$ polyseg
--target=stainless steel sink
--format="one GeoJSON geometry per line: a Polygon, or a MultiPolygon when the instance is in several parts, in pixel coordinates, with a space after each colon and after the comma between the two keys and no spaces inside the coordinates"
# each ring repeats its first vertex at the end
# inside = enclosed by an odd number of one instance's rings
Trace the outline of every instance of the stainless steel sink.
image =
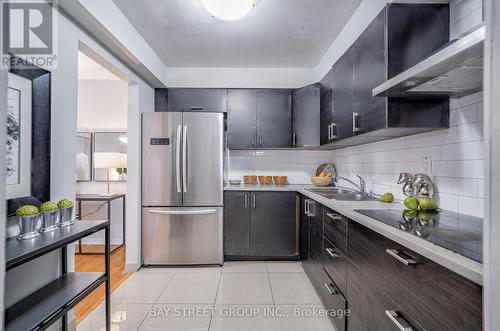
{"type": "Polygon", "coordinates": [[[307,190],[325,197],[329,199],[333,199],[341,201],[373,201],[377,199],[369,195],[354,191],[349,189],[336,187],[329,187],[327,188],[308,188],[307,190]]]}
{"type": "Polygon", "coordinates": [[[326,187],[322,188],[309,188],[306,190],[322,195],[339,194],[350,193],[354,193],[354,191],[345,188],[335,187],[326,187]]]}

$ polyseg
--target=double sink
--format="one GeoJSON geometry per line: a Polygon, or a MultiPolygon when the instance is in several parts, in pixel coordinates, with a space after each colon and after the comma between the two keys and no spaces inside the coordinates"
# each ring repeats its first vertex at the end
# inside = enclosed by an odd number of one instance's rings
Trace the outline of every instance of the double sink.
{"type": "Polygon", "coordinates": [[[314,193],[318,194],[329,199],[333,199],[341,201],[374,201],[378,199],[370,195],[349,189],[340,187],[327,187],[325,188],[308,188],[307,190],[314,193]]]}

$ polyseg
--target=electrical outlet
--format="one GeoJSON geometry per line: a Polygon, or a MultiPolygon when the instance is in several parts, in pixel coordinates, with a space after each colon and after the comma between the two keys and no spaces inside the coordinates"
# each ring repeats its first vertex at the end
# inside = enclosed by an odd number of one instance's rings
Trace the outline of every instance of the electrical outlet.
{"type": "Polygon", "coordinates": [[[423,159],[424,167],[423,172],[428,175],[432,175],[432,158],[429,156],[425,156],[421,159],[423,159]]]}

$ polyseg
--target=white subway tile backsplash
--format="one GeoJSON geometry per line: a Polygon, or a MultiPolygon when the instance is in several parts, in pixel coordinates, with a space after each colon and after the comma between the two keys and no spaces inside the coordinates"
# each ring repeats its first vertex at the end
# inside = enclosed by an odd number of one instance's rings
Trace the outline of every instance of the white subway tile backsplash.
{"type": "Polygon", "coordinates": [[[442,146],[430,146],[432,147],[417,148],[413,148],[397,151],[398,161],[422,161],[426,158],[430,158],[433,161],[437,161],[442,159],[442,146]]]}
{"type": "Polygon", "coordinates": [[[446,177],[471,178],[481,179],[484,178],[484,160],[459,160],[457,161],[441,161],[433,162],[433,176],[446,177]]]}
{"type": "Polygon", "coordinates": [[[478,197],[484,199],[485,195],[485,185],[484,179],[479,179],[478,182],[478,197]]]}
{"type": "Polygon", "coordinates": [[[462,178],[433,177],[433,181],[435,186],[439,193],[444,193],[464,196],[477,197],[478,195],[478,179],[462,178]]]}
{"type": "Polygon", "coordinates": [[[477,104],[473,104],[473,105],[466,106],[462,108],[458,108],[450,112],[450,126],[456,126],[475,122],[479,120],[478,117],[478,109],[477,104]]]}
{"type": "Polygon", "coordinates": [[[454,98],[450,99],[450,108],[454,110],[454,109],[461,108],[474,104],[477,104],[483,102],[483,93],[481,92],[480,92],[468,95],[461,98],[454,98]]]}
{"type": "Polygon", "coordinates": [[[467,197],[463,196],[459,196],[458,199],[458,212],[460,213],[477,216],[480,217],[484,217],[484,199],[478,198],[467,197]]]}
{"type": "Polygon", "coordinates": [[[453,211],[458,211],[458,198],[459,196],[452,194],[446,194],[442,193],[434,197],[434,198],[440,207],[441,209],[453,211]]]}
{"type": "Polygon", "coordinates": [[[427,133],[418,134],[413,136],[406,137],[406,148],[412,148],[430,146],[434,146],[446,144],[455,143],[458,141],[458,129],[455,127],[451,127],[448,129],[440,130],[427,133]]]}
{"type": "Polygon", "coordinates": [[[454,144],[446,145],[442,146],[443,150],[442,159],[445,160],[472,160],[477,159],[481,160],[484,159],[484,143],[481,139],[480,141],[469,142],[454,144]]]}
{"type": "Polygon", "coordinates": [[[482,121],[470,124],[463,125],[458,127],[458,141],[460,142],[471,141],[483,140],[484,126],[482,121]]]}

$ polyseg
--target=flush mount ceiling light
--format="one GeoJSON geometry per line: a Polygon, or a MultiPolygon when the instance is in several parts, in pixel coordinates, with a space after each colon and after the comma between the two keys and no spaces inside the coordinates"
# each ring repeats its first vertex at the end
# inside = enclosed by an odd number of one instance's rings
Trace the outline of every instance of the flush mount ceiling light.
{"type": "Polygon", "coordinates": [[[201,0],[202,4],[209,14],[216,18],[223,20],[237,20],[243,18],[252,8],[255,4],[255,0],[201,0]]]}

